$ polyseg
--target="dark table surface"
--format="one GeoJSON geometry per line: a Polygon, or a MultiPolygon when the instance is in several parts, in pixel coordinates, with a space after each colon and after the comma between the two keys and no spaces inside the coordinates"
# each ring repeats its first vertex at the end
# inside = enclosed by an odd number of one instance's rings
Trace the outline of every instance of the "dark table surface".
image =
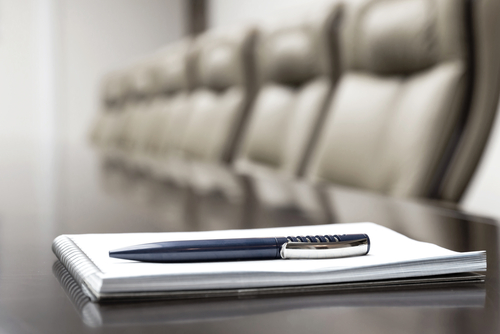
{"type": "MultiPolygon", "coordinates": [[[[496,333],[499,329],[499,232],[495,221],[474,216],[430,202],[393,199],[371,193],[339,187],[328,188],[324,197],[330,209],[329,219],[335,223],[370,221],[389,227],[414,239],[431,242],[458,251],[487,250],[488,269],[485,284],[456,285],[375,290],[337,291],[264,297],[245,296],[238,298],[168,301],[101,305],[90,303],[51,252],[51,242],[59,234],[114,232],[143,232],[279,226],[322,223],[322,219],[297,218],[297,213],[289,210],[280,214],[255,215],[251,222],[244,219],[231,226],[231,219],[201,221],[187,225],[169,221],[169,196],[161,196],[161,186],[147,196],[151,183],[140,176],[123,181],[123,173],[114,174],[101,166],[95,153],[83,145],[59,146],[46,150],[32,140],[1,144],[0,179],[0,333],[195,333],[250,333],[261,332],[284,333],[366,332],[371,333],[496,333]]],[[[237,217],[234,210],[221,206],[215,211],[222,216],[237,217]]]]}

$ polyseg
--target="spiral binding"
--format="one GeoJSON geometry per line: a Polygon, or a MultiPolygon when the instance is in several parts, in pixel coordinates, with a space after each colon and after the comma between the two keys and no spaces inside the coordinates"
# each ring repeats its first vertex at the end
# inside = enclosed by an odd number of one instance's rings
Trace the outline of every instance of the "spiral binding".
{"type": "Polygon", "coordinates": [[[91,261],[69,237],[65,235],[61,235],[53,241],[52,248],[57,257],[79,284],[82,284],[83,279],[88,276],[95,273],[101,272],[97,266],[91,261]]]}

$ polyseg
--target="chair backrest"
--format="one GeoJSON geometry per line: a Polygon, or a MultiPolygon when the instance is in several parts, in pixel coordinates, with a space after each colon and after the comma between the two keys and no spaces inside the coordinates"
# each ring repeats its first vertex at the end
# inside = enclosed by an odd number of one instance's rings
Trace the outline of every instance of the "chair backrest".
{"type": "Polygon", "coordinates": [[[235,168],[240,172],[254,174],[268,173],[281,175],[287,177],[293,177],[301,174],[306,155],[317,128],[323,116],[326,103],[338,75],[338,69],[336,65],[336,49],[335,32],[339,19],[340,8],[337,3],[331,3],[315,6],[300,17],[292,22],[278,22],[262,27],[256,42],[257,62],[256,68],[260,87],[251,111],[249,123],[245,131],[243,142],[234,163],[235,168]]]}
{"type": "Polygon", "coordinates": [[[347,7],[340,47],[342,53],[343,71],[328,111],[328,115],[307,172],[308,178],[317,181],[328,181],[397,196],[428,196],[433,187],[433,183],[460,117],[468,108],[467,102],[470,89],[467,35],[463,2],[454,0],[373,0],[351,3],[347,7]]]}
{"type": "Polygon", "coordinates": [[[112,131],[113,123],[117,113],[121,112],[122,103],[124,96],[124,91],[120,71],[114,71],[107,74],[102,80],[100,88],[100,109],[95,121],[91,129],[90,138],[91,142],[96,148],[101,149],[109,142],[109,138],[112,131]]]}
{"type": "Polygon", "coordinates": [[[121,144],[124,133],[125,124],[128,117],[127,112],[131,97],[131,77],[130,68],[121,68],[110,73],[105,79],[102,86],[102,104],[103,108],[98,123],[100,128],[98,137],[100,137],[98,146],[103,153],[114,155],[121,144]]]}
{"type": "Polygon", "coordinates": [[[120,142],[120,147],[127,152],[131,154],[135,152],[143,150],[149,136],[152,111],[152,102],[158,90],[155,74],[154,59],[149,57],[137,62],[128,68],[127,77],[129,82],[128,97],[124,107],[124,118],[121,131],[120,142]]]}
{"type": "Polygon", "coordinates": [[[473,53],[473,92],[471,98],[471,107],[468,115],[463,125],[463,130],[456,149],[451,156],[449,165],[444,174],[442,181],[434,195],[437,198],[453,202],[459,201],[473,175],[480,160],[489,136],[494,119],[497,112],[500,89],[500,39],[498,35],[500,28],[500,2],[495,0],[474,1],[470,0],[467,3],[470,16],[470,23],[472,27],[471,36],[473,43],[472,47],[473,53]]]}
{"type": "Polygon", "coordinates": [[[193,68],[195,75],[195,87],[189,97],[189,117],[181,146],[182,153],[185,158],[209,162],[230,162],[238,145],[242,127],[248,115],[249,108],[253,100],[255,88],[254,59],[254,42],[256,31],[252,28],[238,28],[221,31],[209,31],[197,38],[194,48],[195,59],[193,68]]]}
{"type": "Polygon", "coordinates": [[[192,39],[184,39],[160,51],[155,57],[153,63],[153,71],[154,81],[156,85],[156,94],[153,98],[150,106],[152,115],[147,135],[148,135],[146,147],[147,152],[154,156],[171,154],[173,152],[180,150],[183,138],[189,117],[188,108],[190,91],[192,90],[194,83],[192,67],[193,60],[192,39]]]}
{"type": "Polygon", "coordinates": [[[123,87],[120,111],[113,121],[115,130],[114,139],[115,152],[111,151],[111,155],[116,155],[131,167],[146,167],[156,157],[168,154],[172,151],[179,148],[187,121],[188,97],[193,84],[191,65],[192,46],[191,39],[186,38],[132,64],[120,71],[120,79],[123,87]]]}

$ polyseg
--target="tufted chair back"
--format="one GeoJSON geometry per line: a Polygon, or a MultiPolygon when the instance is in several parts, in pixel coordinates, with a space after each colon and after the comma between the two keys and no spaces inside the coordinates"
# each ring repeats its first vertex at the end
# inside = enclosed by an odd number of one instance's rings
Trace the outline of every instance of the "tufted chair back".
{"type": "Polygon", "coordinates": [[[119,145],[122,150],[129,156],[135,152],[143,150],[149,134],[149,128],[151,116],[151,107],[153,99],[157,91],[157,86],[154,74],[155,71],[153,59],[147,58],[136,63],[128,69],[129,91],[128,98],[125,103],[119,145]]]}
{"type": "Polygon", "coordinates": [[[264,26],[256,41],[257,63],[257,71],[260,88],[251,111],[250,121],[245,133],[243,142],[234,164],[235,168],[240,172],[254,174],[278,173],[287,177],[293,177],[301,174],[308,150],[323,115],[326,102],[338,77],[335,31],[339,20],[340,10],[339,5],[330,3],[326,6],[315,6],[315,12],[302,13],[300,19],[292,22],[281,22],[264,26]]]}
{"type": "Polygon", "coordinates": [[[91,130],[90,138],[91,142],[97,149],[102,150],[111,143],[113,134],[116,130],[117,120],[122,109],[123,103],[125,96],[125,92],[122,79],[123,75],[120,71],[116,70],[107,74],[103,79],[100,87],[101,93],[101,101],[100,112],[98,114],[91,130]]]}
{"type": "Polygon", "coordinates": [[[196,59],[193,66],[196,86],[189,98],[189,119],[181,146],[185,158],[208,162],[230,162],[239,143],[242,128],[248,115],[250,105],[253,100],[255,88],[254,67],[254,49],[253,45],[256,33],[253,28],[241,28],[222,31],[210,31],[198,37],[194,49],[196,59]]]}
{"type": "Polygon", "coordinates": [[[155,84],[155,95],[152,100],[150,107],[151,113],[149,125],[146,135],[145,151],[149,156],[164,156],[180,149],[183,137],[187,124],[189,115],[188,110],[189,98],[190,91],[193,87],[192,68],[192,39],[185,39],[170,46],[160,51],[155,57],[152,63],[152,79],[155,84]]]}
{"type": "Polygon", "coordinates": [[[467,31],[463,2],[454,0],[373,0],[353,2],[347,7],[341,42],[343,70],[336,92],[328,108],[328,115],[307,172],[308,178],[317,181],[326,181],[368,189],[395,196],[428,196],[434,185],[435,177],[442,165],[446,151],[450,149],[454,131],[462,114],[467,111],[470,92],[470,75],[467,31]]]}

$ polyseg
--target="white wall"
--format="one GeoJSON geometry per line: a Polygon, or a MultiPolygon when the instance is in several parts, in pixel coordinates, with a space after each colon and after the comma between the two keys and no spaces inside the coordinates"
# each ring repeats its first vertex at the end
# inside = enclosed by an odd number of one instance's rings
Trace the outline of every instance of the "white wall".
{"type": "Polygon", "coordinates": [[[96,112],[98,99],[97,95],[99,80],[105,72],[137,57],[152,52],[160,47],[181,37],[184,33],[184,5],[182,0],[2,0],[0,4],[0,137],[20,137],[47,134],[46,127],[54,126],[57,133],[71,140],[82,140],[85,136],[92,118],[96,112]]]}
{"type": "Polygon", "coordinates": [[[37,105],[39,87],[38,82],[40,65],[37,56],[40,48],[38,42],[40,34],[37,30],[40,20],[39,8],[35,1],[17,0],[5,0],[0,3],[0,131],[1,137],[29,135],[37,131],[39,119],[34,111],[37,105]]]}
{"type": "Polygon", "coordinates": [[[56,154],[58,161],[55,166],[64,165],[63,173],[53,177],[58,178],[61,189],[59,197],[53,201],[60,206],[56,211],[59,216],[54,221],[78,222],[80,217],[86,216],[92,210],[109,210],[113,207],[106,196],[101,196],[102,184],[99,183],[97,153],[89,147],[88,134],[95,117],[99,111],[99,87],[102,76],[110,70],[121,66],[145,55],[149,54],[184,35],[184,0],[60,0],[61,4],[61,49],[62,67],[61,88],[62,96],[58,128],[65,144],[56,154]],[[88,190],[82,194],[82,189],[88,190]]]}
{"type": "Polygon", "coordinates": [[[80,169],[65,168],[67,175],[61,175],[60,166],[76,160],[68,159],[74,150],[68,143],[87,147],[87,133],[98,108],[98,93],[99,81],[105,72],[135,58],[152,52],[166,44],[181,37],[184,33],[184,0],[0,0],[0,187],[10,191],[3,191],[0,197],[0,211],[4,220],[9,215],[24,215],[27,207],[37,207],[43,216],[53,220],[56,202],[66,207],[81,200],[78,182],[95,182],[87,171],[96,167],[95,154],[88,148],[82,152],[92,159],[76,159],[80,169]],[[73,197],[63,193],[64,201],[57,201],[55,189],[63,184],[75,190],[73,197]]]}
{"type": "Polygon", "coordinates": [[[184,33],[184,13],[182,0],[64,0],[62,7],[62,52],[64,61],[63,66],[64,76],[63,80],[66,91],[64,95],[65,99],[61,113],[63,119],[64,135],[73,140],[81,140],[85,138],[91,121],[98,108],[98,94],[99,82],[103,74],[109,70],[140,56],[150,53],[164,45],[180,38],[184,33]]]}
{"type": "MultiPolygon", "coordinates": [[[[496,118],[491,137],[482,160],[470,185],[461,202],[461,206],[463,209],[473,213],[490,216],[500,219],[500,117],[496,118]]],[[[262,0],[241,0],[237,1],[227,0],[211,0],[211,6],[209,10],[209,26],[220,28],[244,23],[248,23],[271,20],[277,17],[282,16],[295,11],[303,5],[312,4],[309,0],[274,0],[270,1],[262,0]]]]}
{"type": "Polygon", "coordinates": [[[45,1],[21,0],[2,0],[0,4],[0,188],[9,190],[4,192],[0,199],[0,211],[4,220],[7,210],[18,213],[23,212],[23,206],[37,203],[37,192],[38,188],[34,176],[37,172],[38,154],[40,150],[40,139],[43,130],[41,124],[42,112],[39,108],[47,75],[42,69],[46,60],[47,50],[41,46],[40,39],[46,39],[47,29],[39,29],[44,23],[44,13],[40,4],[45,1]],[[20,185],[19,179],[27,181],[20,185]]]}
{"type": "MultiPolygon", "coordinates": [[[[208,25],[211,27],[220,27],[231,26],[246,23],[252,23],[271,20],[276,17],[294,11],[295,8],[298,8],[312,2],[309,0],[227,0],[210,0],[208,15],[208,25]]],[[[317,2],[321,0],[313,0],[317,2]]]]}

